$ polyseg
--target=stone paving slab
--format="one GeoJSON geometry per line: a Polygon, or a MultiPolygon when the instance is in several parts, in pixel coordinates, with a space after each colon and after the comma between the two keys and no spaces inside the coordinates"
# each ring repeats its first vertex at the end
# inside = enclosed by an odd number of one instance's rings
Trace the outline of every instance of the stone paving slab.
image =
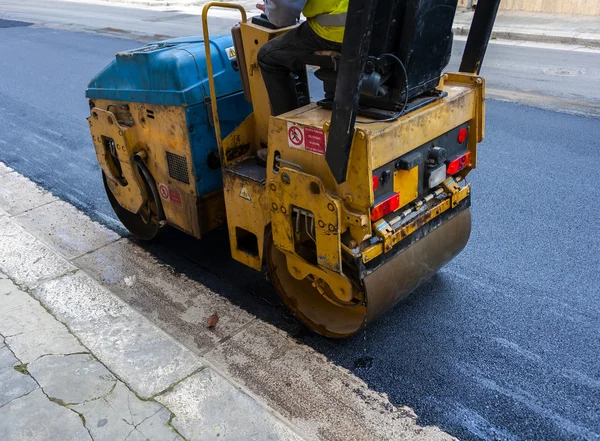
{"type": "Polygon", "coordinates": [[[15,215],[56,200],[53,195],[20,174],[14,172],[10,173],[0,174],[0,204],[5,211],[12,215],[15,215]]]}
{"type": "Polygon", "coordinates": [[[302,439],[280,421],[262,407],[253,399],[236,388],[217,374],[210,368],[206,368],[178,385],[173,390],[156,398],[174,412],[175,416],[173,423],[174,427],[189,441],[210,441],[220,439],[242,441],[301,441],[302,439]]]}
{"type": "Polygon", "coordinates": [[[5,441],[52,441],[56,440],[81,441],[88,441],[93,440],[84,426],[78,414],[71,410],[49,400],[40,388],[31,393],[0,408],[0,440],[5,441]]]}
{"type": "Polygon", "coordinates": [[[99,248],[121,238],[118,234],[93,221],[70,204],[62,201],[57,201],[28,211],[13,218],[29,232],[57,250],[68,259],[71,259],[99,248]]]}
{"type": "Polygon", "coordinates": [[[89,354],[75,354],[71,355],[51,355],[45,356],[28,365],[27,369],[50,398],[65,405],[82,403],[104,397],[109,394],[116,385],[116,379],[105,367],[89,354]]]}
{"type": "Polygon", "coordinates": [[[153,317],[160,324],[178,323],[178,330],[168,329],[176,338],[190,348],[196,348],[200,353],[204,352],[250,323],[255,317],[233,304],[204,285],[190,279],[184,275],[174,273],[172,269],[158,261],[155,257],[138,245],[126,239],[122,239],[72,262],[83,269],[124,300],[146,315],[153,317]],[[215,313],[219,318],[218,326],[208,329],[206,320],[215,313]],[[182,316],[181,311],[187,311],[182,316]]]}
{"type": "Polygon", "coordinates": [[[107,367],[143,398],[149,398],[165,390],[172,384],[191,374],[202,366],[200,359],[165,333],[150,323],[147,319],[99,285],[85,273],[78,273],[46,282],[37,287],[33,293],[59,320],[68,323],[69,327],[89,350],[105,363],[107,367]]]}
{"type": "Polygon", "coordinates": [[[52,354],[57,355],[87,352],[86,348],[82,346],[74,336],[70,334],[65,326],[58,322],[34,299],[26,293],[20,290],[9,279],[0,279],[0,334],[5,336],[5,341],[22,363],[27,364],[32,362],[44,355],[52,354]]]}
{"type": "Polygon", "coordinates": [[[0,408],[13,400],[28,394],[38,388],[37,383],[29,376],[21,373],[14,367],[22,364],[14,356],[10,349],[2,343],[0,343],[0,408]]]}
{"type": "Polygon", "coordinates": [[[9,218],[4,217],[0,223],[0,271],[4,272],[19,284],[33,285],[41,280],[53,278],[77,269],[40,242],[9,218]]]}
{"type": "Polygon", "coordinates": [[[155,401],[142,401],[121,382],[118,380],[113,390],[105,397],[78,405],[70,406],[85,417],[87,426],[95,441],[106,441],[139,439],[157,441],[184,441],[168,424],[171,416],[171,412],[155,401]]]}
{"type": "Polygon", "coordinates": [[[121,440],[170,441],[184,441],[170,425],[171,412],[155,400],[146,401],[139,398],[81,345],[73,335],[32,297],[11,282],[4,274],[0,272],[0,441],[46,440],[80,440],[109,441],[121,440]],[[31,353],[26,346],[27,341],[35,347],[36,357],[27,364],[19,355],[19,344],[22,353],[28,357],[31,353]],[[68,345],[59,338],[54,339],[59,328],[73,341],[68,345]],[[6,338],[6,333],[22,331],[13,337],[6,338]],[[18,340],[23,334],[28,336],[26,341],[18,340]],[[65,351],[61,356],[55,354],[65,351]]]}

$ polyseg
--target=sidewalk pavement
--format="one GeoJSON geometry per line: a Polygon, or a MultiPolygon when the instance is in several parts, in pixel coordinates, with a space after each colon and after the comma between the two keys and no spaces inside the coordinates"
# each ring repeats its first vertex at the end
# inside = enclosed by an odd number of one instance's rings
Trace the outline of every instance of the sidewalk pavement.
{"type": "Polygon", "coordinates": [[[455,439],[436,427],[421,427],[411,408],[393,406],[386,395],[374,391],[348,371],[337,366],[312,349],[297,342],[282,331],[234,305],[208,287],[175,272],[139,246],[100,225],[0,162],[0,441],[119,441],[218,441],[300,441],[304,440],[361,441],[442,441],[455,439]],[[217,312],[219,320],[215,328],[208,328],[206,319],[217,312]]]}
{"type": "MultiPolygon", "coordinates": [[[[492,36],[493,39],[527,41],[544,43],[567,44],[594,47],[600,47],[600,16],[590,16],[540,13],[513,11],[499,11],[492,36]]],[[[148,7],[169,8],[174,8],[193,14],[200,14],[203,6],[209,0],[77,0],[73,0],[100,4],[106,2],[148,7]]],[[[454,25],[456,35],[467,36],[475,12],[460,8],[457,13],[454,25]]],[[[232,0],[226,2],[242,5],[247,11],[249,16],[255,15],[261,12],[255,7],[261,0],[232,0]]],[[[235,11],[226,11],[214,9],[211,14],[237,18],[239,14],[235,11]]]]}
{"type": "MultiPolygon", "coordinates": [[[[595,47],[600,47],[600,17],[593,16],[568,15],[511,11],[499,11],[491,38],[505,40],[516,40],[546,43],[567,44],[595,47]]],[[[455,18],[454,30],[457,35],[467,35],[473,18],[473,11],[459,10],[455,18]]]]}
{"type": "Polygon", "coordinates": [[[129,440],[183,441],[171,424],[171,412],[156,400],[142,400],[89,352],[64,324],[60,323],[31,296],[16,285],[0,272],[0,391],[0,440],[129,440]]]}
{"type": "MultiPolygon", "coordinates": [[[[52,196],[0,163],[0,178],[8,176],[30,194],[25,200],[2,201],[0,207],[0,441],[108,441],[263,440],[304,440],[291,425],[208,366],[195,354],[188,350],[51,249],[32,236],[5,211],[19,211],[31,204],[46,206],[58,202],[52,196]]],[[[107,231],[97,245],[118,239],[117,235],[107,231]]]]}

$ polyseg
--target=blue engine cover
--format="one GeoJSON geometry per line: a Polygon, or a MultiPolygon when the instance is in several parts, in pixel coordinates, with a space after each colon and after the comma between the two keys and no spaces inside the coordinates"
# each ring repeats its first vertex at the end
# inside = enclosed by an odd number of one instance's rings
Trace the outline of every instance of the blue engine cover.
{"type": "MultiPolygon", "coordinates": [[[[198,196],[204,195],[222,188],[221,169],[211,170],[207,164],[208,155],[217,148],[214,129],[211,125],[205,101],[210,96],[204,44],[202,37],[186,37],[149,44],[138,49],[117,53],[115,59],[90,82],[86,94],[86,98],[159,105],[185,107],[198,196]]],[[[245,101],[242,91],[241,79],[234,60],[230,60],[227,52],[233,45],[231,36],[219,36],[211,40],[211,53],[222,134],[225,137],[239,125],[252,111],[252,106],[245,101]]]]}

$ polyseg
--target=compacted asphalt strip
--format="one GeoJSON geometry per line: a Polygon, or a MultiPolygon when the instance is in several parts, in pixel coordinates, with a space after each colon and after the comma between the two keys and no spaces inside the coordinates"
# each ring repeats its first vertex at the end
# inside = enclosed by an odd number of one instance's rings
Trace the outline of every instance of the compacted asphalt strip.
{"type": "MultiPolygon", "coordinates": [[[[263,320],[270,322],[366,381],[371,388],[387,394],[393,403],[414,408],[422,424],[434,424],[462,439],[600,439],[598,355],[600,351],[600,305],[597,272],[600,265],[600,227],[596,220],[600,198],[595,191],[600,120],[489,100],[486,140],[480,147],[478,170],[472,174],[474,230],[468,249],[411,297],[355,338],[334,342],[311,335],[293,321],[279,304],[275,292],[262,276],[230,260],[225,232],[215,232],[198,243],[173,230],[145,248],[157,258],[263,320]]],[[[123,235],[107,201],[85,119],[89,111],[83,94],[88,80],[108,63],[115,52],[139,46],[138,42],[89,34],[37,28],[15,27],[0,29],[4,44],[0,48],[0,160],[123,235]]],[[[178,338],[189,332],[181,325],[186,311],[159,313],[165,306],[158,295],[144,304],[134,297],[126,298],[150,317],[159,317],[162,326],[178,338]]]]}

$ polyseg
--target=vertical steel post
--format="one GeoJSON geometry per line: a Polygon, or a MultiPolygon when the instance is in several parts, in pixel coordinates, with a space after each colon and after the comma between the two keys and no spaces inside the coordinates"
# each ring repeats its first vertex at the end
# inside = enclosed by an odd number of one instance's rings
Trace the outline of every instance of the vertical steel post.
{"type": "Polygon", "coordinates": [[[487,49],[501,0],[479,0],[475,12],[465,49],[460,68],[460,72],[479,74],[487,49]]]}
{"type": "Polygon", "coordinates": [[[332,120],[329,132],[326,160],[337,182],[342,184],[346,179],[349,156],[353,139],[360,93],[366,61],[367,60],[377,4],[377,0],[350,0],[339,68],[332,115],[332,120]]]}

